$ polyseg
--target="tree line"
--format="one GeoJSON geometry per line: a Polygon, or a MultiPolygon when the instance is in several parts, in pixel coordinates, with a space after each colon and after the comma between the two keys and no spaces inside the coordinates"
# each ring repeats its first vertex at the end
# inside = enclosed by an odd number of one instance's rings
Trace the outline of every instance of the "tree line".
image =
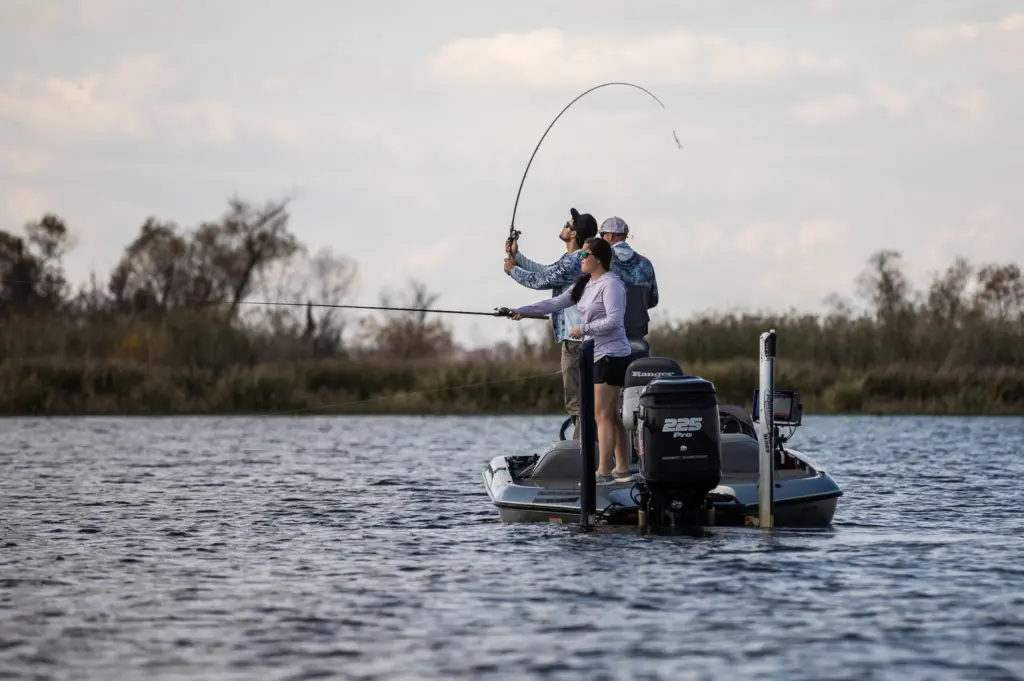
{"type": "MultiPolygon", "coordinates": [[[[503,375],[558,368],[557,347],[547,339],[528,341],[517,324],[518,339],[466,357],[453,343],[452,331],[440,315],[390,312],[356,321],[343,310],[315,308],[309,302],[347,302],[359,272],[354,260],[325,248],[313,253],[291,230],[289,198],[258,203],[234,197],[219,217],[188,227],[154,217],[146,218],[110,273],[73,288],[63,265],[74,237],[64,218],[48,213],[14,231],[0,231],[0,414],[122,410],[146,390],[157,410],[186,411],[204,408],[228,411],[266,392],[262,406],[308,404],[344,394],[365,396],[423,386],[423,372],[450,371],[442,365],[458,362],[503,375]],[[305,307],[246,305],[252,300],[304,301],[305,307]],[[117,397],[104,401],[102,385],[114,385],[128,375],[117,397]],[[259,382],[274,374],[272,390],[259,382]]],[[[917,377],[1001,376],[998,391],[978,383],[979,396],[958,398],[988,410],[1024,409],[1024,279],[1017,263],[971,263],[960,257],[917,290],[902,269],[902,253],[884,249],[871,255],[856,283],[863,310],[833,294],[826,314],[796,311],[751,313],[723,312],[653,323],[650,339],[654,353],[675,357],[686,368],[695,366],[748,375],[755,338],[769,326],[780,331],[780,372],[805,366],[803,382],[819,386],[809,396],[827,410],[861,410],[884,383],[888,400],[928,398],[917,377]],[[867,375],[887,377],[864,384],[867,375]]],[[[381,291],[380,305],[430,309],[439,298],[422,283],[412,280],[404,292],[381,291]]],[[[527,392],[535,404],[558,410],[558,384],[540,396],[527,392]]],[[[516,388],[507,388],[480,404],[503,404],[516,388]]]]}
{"type": "Polygon", "coordinates": [[[858,312],[852,302],[832,293],[827,298],[829,311],[820,315],[791,311],[786,313],[738,314],[703,314],[684,321],[667,323],[652,330],[651,342],[672,356],[714,361],[749,355],[750,340],[770,325],[779,330],[781,360],[812,361],[822,366],[863,369],[880,366],[911,365],[937,370],[958,368],[999,367],[1024,370],[1024,278],[1016,263],[986,263],[977,266],[958,256],[943,272],[933,273],[926,289],[916,290],[901,268],[902,256],[898,251],[881,250],[871,255],[856,282],[857,295],[866,305],[858,312]]]}
{"type": "MultiPolygon", "coordinates": [[[[221,217],[189,228],[151,216],[145,220],[111,272],[102,280],[94,273],[87,284],[72,288],[67,279],[63,262],[72,236],[65,220],[51,213],[25,225],[20,234],[0,230],[0,315],[5,321],[0,348],[0,362],[36,357],[145,360],[152,364],[197,362],[224,370],[237,362],[250,365],[267,361],[343,358],[358,350],[359,355],[408,359],[435,356],[451,345],[451,333],[442,323],[420,314],[367,319],[350,329],[341,310],[313,307],[312,302],[346,302],[359,270],[353,260],[324,248],[314,253],[291,231],[288,199],[258,204],[233,197],[221,217]],[[307,301],[306,307],[246,305],[253,297],[273,301],[307,301]],[[26,330],[45,327],[46,334],[26,334],[26,330]]],[[[400,301],[393,292],[381,292],[381,304],[429,308],[438,299],[421,282],[412,281],[400,301]]]]}

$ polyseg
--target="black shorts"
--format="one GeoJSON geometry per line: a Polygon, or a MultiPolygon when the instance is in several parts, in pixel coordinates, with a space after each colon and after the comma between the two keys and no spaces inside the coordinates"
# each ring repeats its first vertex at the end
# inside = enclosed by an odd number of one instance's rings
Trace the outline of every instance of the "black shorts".
{"type": "Polygon", "coordinates": [[[630,356],[606,356],[595,362],[594,367],[594,384],[605,383],[611,385],[620,386],[624,385],[626,371],[630,362],[630,356]]]}

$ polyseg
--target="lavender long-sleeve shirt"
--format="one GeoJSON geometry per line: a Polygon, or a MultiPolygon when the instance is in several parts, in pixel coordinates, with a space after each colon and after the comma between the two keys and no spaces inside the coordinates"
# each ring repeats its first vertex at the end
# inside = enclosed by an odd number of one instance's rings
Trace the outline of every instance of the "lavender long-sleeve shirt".
{"type": "MultiPolygon", "coordinates": [[[[605,356],[627,356],[631,353],[624,327],[624,318],[626,302],[626,288],[621,278],[613,272],[607,272],[598,278],[588,281],[577,306],[581,319],[582,340],[594,339],[595,362],[605,356]]],[[[570,287],[560,295],[536,303],[516,308],[515,312],[521,314],[548,314],[573,306],[570,287]]]]}

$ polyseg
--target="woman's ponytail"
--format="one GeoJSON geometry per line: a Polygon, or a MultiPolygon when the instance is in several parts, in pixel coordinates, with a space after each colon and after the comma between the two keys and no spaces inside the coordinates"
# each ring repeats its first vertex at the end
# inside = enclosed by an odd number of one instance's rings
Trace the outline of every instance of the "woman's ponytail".
{"type": "Polygon", "coordinates": [[[586,285],[591,278],[589,274],[583,274],[577,279],[572,288],[571,293],[571,300],[575,303],[579,303],[586,285]]]}

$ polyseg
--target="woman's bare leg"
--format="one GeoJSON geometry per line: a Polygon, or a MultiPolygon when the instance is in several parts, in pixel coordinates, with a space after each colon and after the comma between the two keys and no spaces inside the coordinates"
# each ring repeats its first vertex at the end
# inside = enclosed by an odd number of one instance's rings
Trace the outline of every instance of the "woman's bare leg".
{"type": "Polygon", "coordinates": [[[620,419],[613,417],[615,428],[615,459],[616,463],[615,470],[616,473],[621,473],[629,471],[630,467],[628,441],[626,430],[620,419]]]}
{"type": "Polygon", "coordinates": [[[610,386],[606,384],[599,383],[594,385],[595,401],[595,419],[597,423],[598,433],[599,459],[598,475],[611,475],[613,470],[613,464],[617,456],[616,438],[617,434],[614,427],[614,417],[619,391],[617,386],[610,386]]]}

